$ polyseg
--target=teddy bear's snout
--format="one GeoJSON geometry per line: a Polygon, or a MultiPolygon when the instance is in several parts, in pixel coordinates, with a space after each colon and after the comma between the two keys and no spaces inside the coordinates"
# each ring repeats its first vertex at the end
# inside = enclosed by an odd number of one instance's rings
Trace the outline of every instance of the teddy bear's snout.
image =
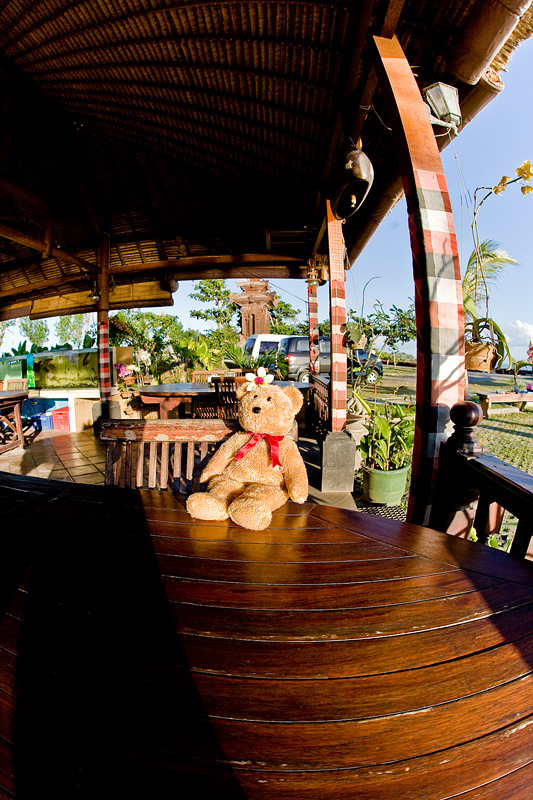
{"type": "Polygon", "coordinates": [[[255,414],[257,414],[261,413],[262,410],[260,406],[255,406],[252,408],[252,412],[255,414]]]}

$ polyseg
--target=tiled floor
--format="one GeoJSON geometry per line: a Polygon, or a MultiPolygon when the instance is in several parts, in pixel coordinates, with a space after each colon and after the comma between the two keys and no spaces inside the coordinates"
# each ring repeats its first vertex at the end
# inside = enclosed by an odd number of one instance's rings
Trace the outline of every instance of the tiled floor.
{"type": "Polygon", "coordinates": [[[104,484],[105,460],[105,447],[96,439],[91,431],[76,433],[52,430],[39,432],[30,445],[24,448],[17,448],[0,455],[0,470],[20,474],[26,474],[46,478],[83,483],[104,484]]]}

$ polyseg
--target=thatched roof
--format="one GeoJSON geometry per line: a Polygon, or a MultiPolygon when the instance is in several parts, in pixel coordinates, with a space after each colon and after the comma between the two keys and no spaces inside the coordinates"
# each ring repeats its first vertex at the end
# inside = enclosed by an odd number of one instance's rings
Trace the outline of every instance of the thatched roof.
{"type": "Polygon", "coordinates": [[[301,277],[310,254],[317,251],[326,195],[350,141],[360,137],[376,171],[376,184],[353,224],[345,226],[347,244],[354,258],[401,190],[394,146],[379,90],[372,78],[372,34],[397,35],[422,87],[438,79],[457,84],[470,119],[484,103],[477,72],[485,70],[530,0],[516,0],[514,11],[494,0],[359,0],[355,2],[296,0],[281,2],[258,0],[196,2],[152,0],[89,3],[84,0],[9,0],[2,4],[0,36],[0,88],[3,114],[0,164],[0,319],[31,313],[35,317],[94,309],[93,289],[98,270],[98,248],[105,232],[110,235],[111,308],[169,304],[176,279],[208,277],[301,277]],[[479,52],[468,53],[467,26],[486,35],[479,52]],[[503,8],[503,14],[480,13],[493,3],[503,8]],[[453,64],[461,61],[461,81],[453,75],[453,64]]]}

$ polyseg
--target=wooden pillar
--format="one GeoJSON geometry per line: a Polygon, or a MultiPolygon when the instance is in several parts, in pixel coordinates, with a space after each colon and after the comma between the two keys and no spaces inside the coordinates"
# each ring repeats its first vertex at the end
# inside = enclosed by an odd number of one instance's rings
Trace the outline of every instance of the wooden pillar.
{"type": "Polygon", "coordinates": [[[342,230],[342,221],[336,219],[332,212],[329,200],[327,200],[327,221],[329,256],[330,290],[331,353],[331,418],[332,432],[342,431],[345,427],[346,421],[346,389],[347,371],[346,350],[343,344],[343,339],[346,327],[345,282],[344,275],[344,240],[342,230]]]}
{"type": "Polygon", "coordinates": [[[318,374],[320,370],[319,357],[319,340],[318,317],[318,300],[317,296],[318,276],[316,267],[310,266],[307,279],[308,287],[308,307],[309,331],[310,373],[318,374]]]}
{"type": "Polygon", "coordinates": [[[411,68],[397,40],[374,37],[378,55],[376,68],[389,113],[389,119],[393,129],[407,202],[414,274],[417,335],[417,404],[413,472],[408,520],[422,525],[428,522],[432,504],[440,444],[448,437],[450,410],[455,403],[464,399],[464,325],[461,280],[456,238],[448,191],[440,157],[428,114],[411,68]]]}
{"type": "Polygon", "coordinates": [[[98,286],[100,295],[97,305],[97,339],[98,361],[98,374],[101,405],[102,410],[101,419],[108,419],[110,415],[111,383],[109,336],[109,262],[110,245],[109,235],[105,234],[101,242],[99,253],[100,274],[98,280],[98,286]]]}

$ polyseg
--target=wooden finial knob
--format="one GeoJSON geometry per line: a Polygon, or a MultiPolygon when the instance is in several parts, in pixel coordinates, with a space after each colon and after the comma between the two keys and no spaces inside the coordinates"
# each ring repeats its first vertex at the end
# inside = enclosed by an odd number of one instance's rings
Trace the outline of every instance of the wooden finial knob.
{"type": "Polygon", "coordinates": [[[471,456],[483,452],[483,448],[476,434],[475,428],[483,418],[483,413],[481,408],[478,404],[471,401],[461,401],[454,404],[450,411],[450,417],[454,425],[454,432],[448,441],[452,444],[455,450],[459,453],[471,456]]]}
{"type": "Polygon", "coordinates": [[[450,417],[455,426],[460,428],[469,427],[474,427],[480,423],[483,417],[483,413],[481,408],[477,403],[470,401],[460,401],[453,406],[450,412],[450,417]]]}

